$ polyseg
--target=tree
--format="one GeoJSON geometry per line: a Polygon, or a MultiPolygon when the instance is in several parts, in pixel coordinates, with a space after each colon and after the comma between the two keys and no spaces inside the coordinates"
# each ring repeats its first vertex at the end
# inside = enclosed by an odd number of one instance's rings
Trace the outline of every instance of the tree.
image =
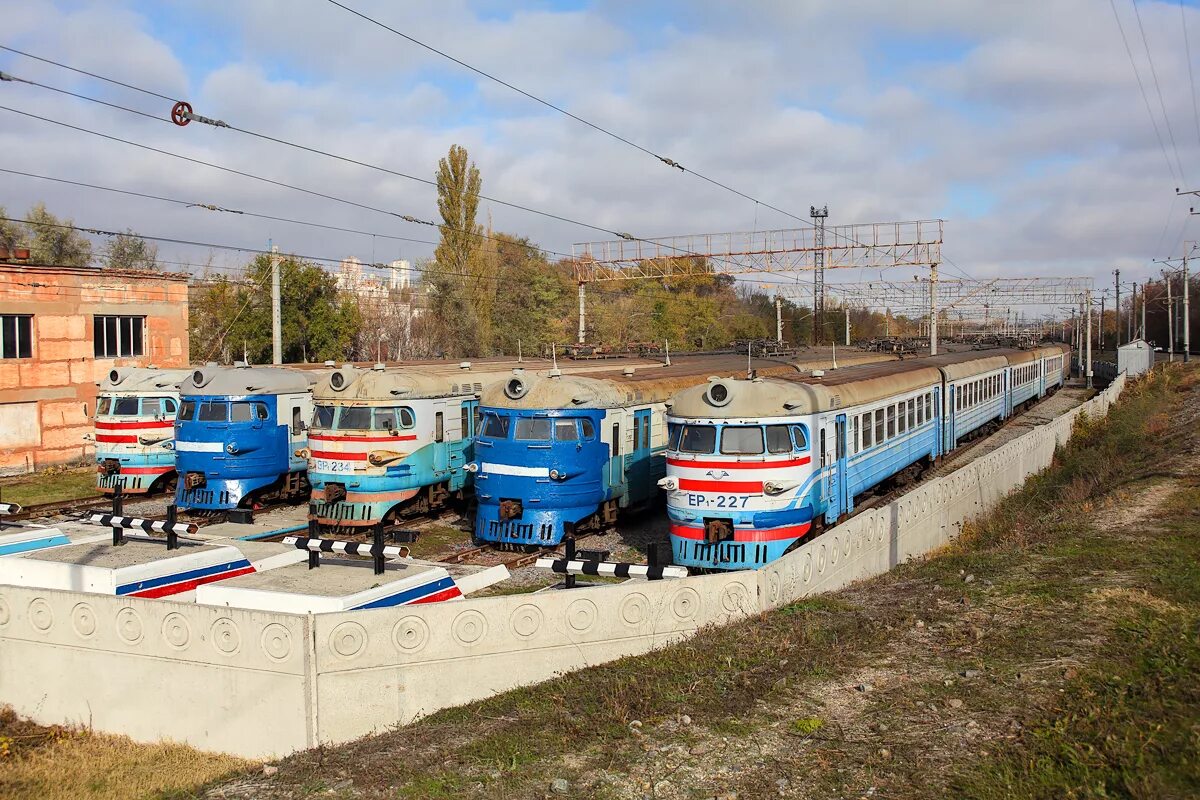
{"type": "Polygon", "coordinates": [[[158,251],[156,245],[148,242],[127,229],[126,233],[117,235],[106,242],[102,249],[101,256],[105,267],[112,269],[154,270],[158,268],[157,259],[158,251]]]}
{"type": "MultiPolygon", "coordinates": [[[[16,247],[21,245],[25,238],[25,234],[18,222],[17,224],[0,219],[0,247],[6,248],[10,251],[16,247]]],[[[8,217],[6,209],[0,205],[0,217],[8,217]]]]}
{"type": "Polygon", "coordinates": [[[81,234],[71,228],[73,221],[69,219],[62,222],[47,210],[44,203],[38,202],[27,212],[26,217],[30,240],[31,259],[33,263],[60,266],[87,266],[91,260],[92,250],[91,243],[81,234]]]}
{"type": "Polygon", "coordinates": [[[438,193],[438,206],[443,222],[439,227],[440,240],[435,251],[435,260],[425,278],[430,286],[433,323],[440,329],[438,338],[446,353],[463,356],[479,355],[486,345],[481,325],[490,326],[490,320],[480,320],[478,298],[472,295],[471,282],[485,283],[483,277],[472,277],[472,269],[481,269],[479,253],[482,230],[476,223],[481,180],[478,168],[468,162],[468,154],[464,147],[453,145],[447,157],[440,160],[436,177],[438,193]]]}
{"type": "Polygon", "coordinates": [[[523,353],[534,354],[548,350],[551,343],[564,341],[568,335],[566,327],[573,298],[548,261],[527,239],[496,233],[490,244],[494,245],[494,268],[495,284],[509,289],[494,293],[494,317],[499,323],[495,330],[494,344],[502,353],[517,354],[519,344],[523,353]]]}

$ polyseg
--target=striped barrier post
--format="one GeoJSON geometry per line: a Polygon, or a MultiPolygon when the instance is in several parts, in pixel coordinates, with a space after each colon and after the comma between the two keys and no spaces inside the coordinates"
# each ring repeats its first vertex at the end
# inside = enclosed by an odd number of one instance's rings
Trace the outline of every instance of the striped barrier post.
{"type": "Polygon", "coordinates": [[[633,577],[651,580],[660,580],[666,578],[682,578],[688,575],[687,568],[678,566],[659,566],[614,562],[560,559],[545,557],[537,560],[535,565],[539,568],[548,569],[567,576],[580,575],[603,576],[629,578],[633,577]]]}
{"type": "Polygon", "coordinates": [[[409,559],[409,548],[400,546],[386,546],[382,544],[380,533],[374,543],[353,542],[315,537],[304,537],[288,536],[282,540],[283,544],[309,551],[309,568],[319,566],[319,553],[333,553],[362,556],[370,556],[374,560],[375,574],[382,574],[384,559],[390,557],[409,559]]]}
{"type": "Polygon", "coordinates": [[[11,503],[0,503],[0,515],[11,515],[20,513],[23,507],[19,504],[11,503]]]}
{"type": "Polygon", "coordinates": [[[174,549],[178,546],[177,541],[178,534],[192,535],[198,532],[198,526],[194,523],[181,523],[170,519],[166,520],[156,520],[112,514],[92,513],[85,521],[94,524],[110,526],[114,529],[114,544],[120,544],[122,540],[117,535],[123,536],[124,529],[135,529],[150,533],[167,533],[169,543],[172,536],[176,537],[169,549],[174,549]]]}

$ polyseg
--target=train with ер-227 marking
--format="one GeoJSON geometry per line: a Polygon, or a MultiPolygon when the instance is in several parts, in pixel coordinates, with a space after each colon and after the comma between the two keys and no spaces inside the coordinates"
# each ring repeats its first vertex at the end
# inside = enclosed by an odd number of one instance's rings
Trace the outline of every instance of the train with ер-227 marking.
{"type": "Polygon", "coordinates": [[[174,491],[175,476],[174,423],[179,401],[178,384],[190,374],[190,370],[148,368],[117,368],[110,371],[100,386],[94,421],[95,458],[97,466],[97,489],[104,494],[112,494],[118,485],[124,494],[144,494],[162,491],[174,491]]]}
{"type": "MultiPolygon", "coordinates": [[[[549,546],[559,544],[565,536],[599,530],[614,524],[621,510],[644,507],[658,496],[656,481],[665,474],[665,409],[671,393],[700,382],[715,371],[747,369],[745,356],[678,356],[672,365],[653,362],[620,370],[597,370],[585,375],[563,375],[554,369],[544,377],[516,371],[506,380],[486,386],[480,402],[481,420],[474,461],[467,467],[475,471],[476,518],[475,540],[518,546],[549,546]]],[[[796,372],[794,365],[782,361],[755,359],[750,366],[765,372],[796,372]]]]}
{"type": "Polygon", "coordinates": [[[210,365],[194,370],[180,385],[180,406],[175,425],[176,468],[178,473],[176,504],[181,508],[212,511],[250,508],[265,502],[306,497],[310,487],[306,476],[307,460],[301,453],[307,445],[307,425],[312,412],[311,385],[322,376],[322,372],[275,367],[222,366],[210,365]]]}
{"type": "Polygon", "coordinates": [[[1027,351],[1001,350],[953,354],[847,368],[805,376],[762,378],[747,380],[718,379],[683,391],[673,398],[668,417],[667,476],[659,482],[666,494],[674,563],[696,568],[735,569],[759,567],[783,555],[788,549],[853,512],[858,497],[871,490],[911,482],[965,440],[989,431],[1020,408],[1059,389],[1069,368],[1069,347],[1049,346],[1027,351]]]}

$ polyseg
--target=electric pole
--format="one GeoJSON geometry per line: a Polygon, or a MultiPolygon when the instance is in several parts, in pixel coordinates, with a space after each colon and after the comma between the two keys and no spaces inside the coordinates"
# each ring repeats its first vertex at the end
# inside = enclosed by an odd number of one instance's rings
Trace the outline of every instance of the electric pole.
{"type": "Polygon", "coordinates": [[[823,336],[825,301],[824,291],[825,275],[825,255],[824,248],[826,219],[828,215],[828,209],[826,205],[819,209],[815,206],[810,206],[810,215],[814,221],[814,277],[813,334],[812,341],[814,345],[819,344],[823,336]]]}
{"type": "Polygon", "coordinates": [[[271,278],[272,328],[272,364],[277,365],[282,365],[281,316],[281,293],[279,248],[271,243],[271,278]]]}
{"type": "Polygon", "coordinates": [[[930,340],[930,356],[937,355],[938,334],[937,303],[937,263],[931,264],[930,287],[930,324],[929,328],[930,340]]]}
{"type": "Polygon", "coordinates": [[[1121,322],[1120,289],[1120,281],[1119,283],[1120,272],[1119,268],[1114,270],[1115,280],[1115,302],[1114,306],[1115,314],[1115,332],[1116,340],[1114,349],[1121,345],[1121,336],[1120,338],[1121,322]]]}
{"type": "Polygon", "coordinates": [[[777,344],[783,346],[782,300],[781,296],[777,292],[774,301],[776,316],[776,336],[777,344]]]}
{"type": "Polygon", "coordinates": [[[1188,256],[1191,248],[1187,247],[1189,243],[1185,242],[1182,267],[1183,287],[1183,323],[1184,363],[1190,362],[1190,324],[1189,301],[1190,290],[1188,278],[1188,256]]]}

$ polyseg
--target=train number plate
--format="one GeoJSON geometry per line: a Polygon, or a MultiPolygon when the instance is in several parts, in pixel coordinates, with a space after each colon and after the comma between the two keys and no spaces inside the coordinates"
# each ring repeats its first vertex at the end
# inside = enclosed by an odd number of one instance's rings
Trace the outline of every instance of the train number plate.
{"type": "Polygon", "coordinates": [[[715,495],[687,494],[687,505],[691,507],[724,509],[741,508],[747,507],[750,495],[715,495]]]}
{"type": "Polygon", "coordinates": [[[355,471],[355,466],[354,462],[326,459],[313,459],[311,468],[314,472],[331,473],[350,473],[355,471]]]}

